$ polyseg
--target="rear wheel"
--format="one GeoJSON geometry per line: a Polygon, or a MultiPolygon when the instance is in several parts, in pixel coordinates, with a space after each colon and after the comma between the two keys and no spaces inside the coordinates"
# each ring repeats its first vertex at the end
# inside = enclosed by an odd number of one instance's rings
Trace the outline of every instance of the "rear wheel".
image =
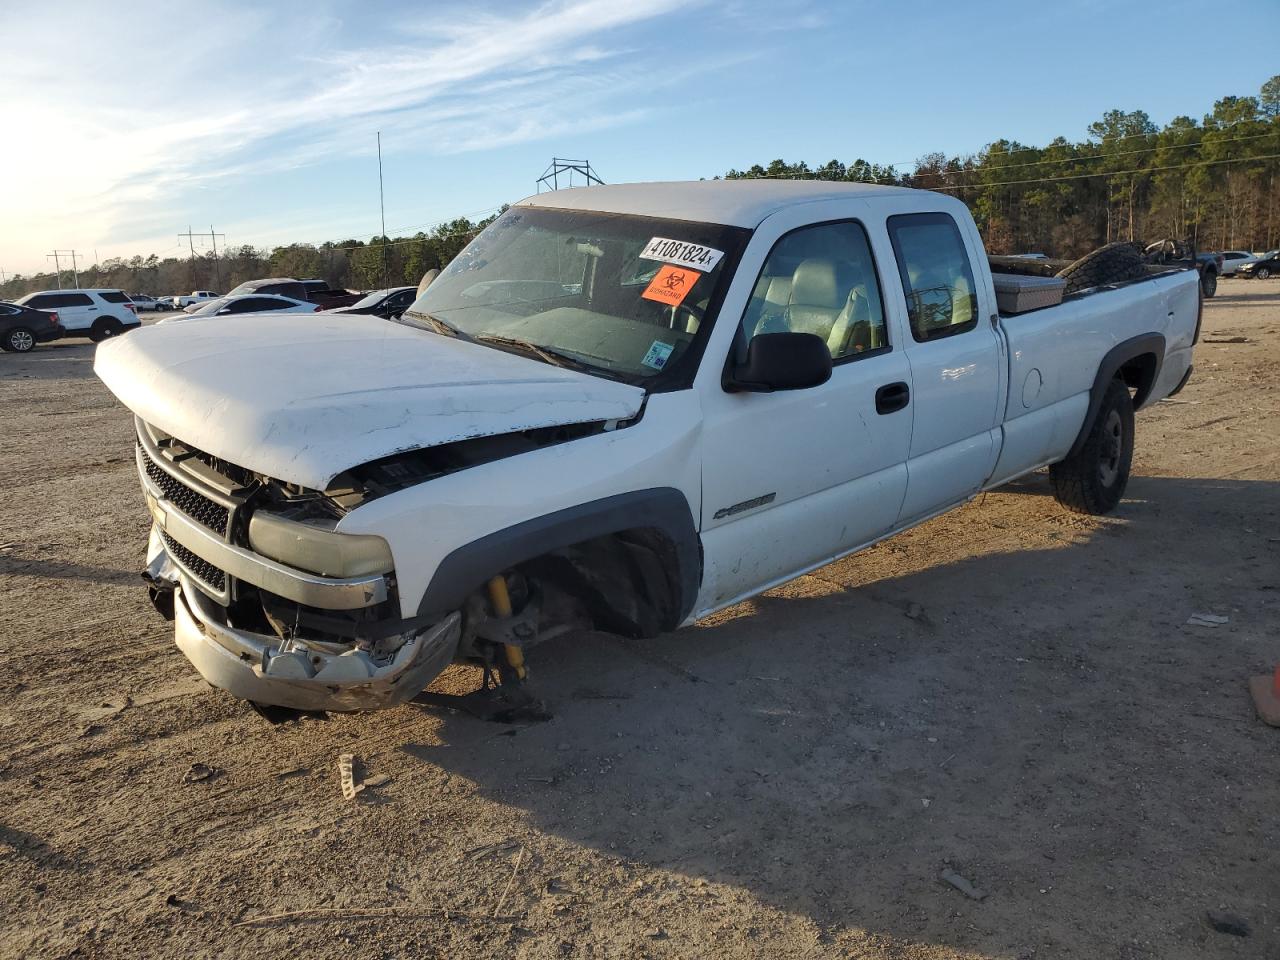
{"type": "Polygon", "coordinates": [[[1106,514],[1115,508],[1123,495],[1130,475],[1134,437],[1134,408],[1128,389],[1121,380],[1111,380],[1085,442],[1078,453],[1050,467],[1050,478],[1055,498],[1065,507],[1073,512],[1095,515],[1106,514]]]}
{"type": "Polygon", "coordinates": [[[34,347],[36,342],[35,335],[30,329],[23,327],[15,327],[7,332],[4,336],[3,345],[4,349],[9,352],[23,353],[31,351],[34,347]]]}
{"type": "Polygon", "coordinates": [[[1204,298],[1209,299],[1215,296],[1218,278],[1216,272],[1206,271],[1201,275],[1201,286],[1204,298]]]}
{"type": "Polygon", "coordinates": [[[1260,267],[1255,273],[1256,277],[1263,280],[1268,279],[1271,275],[1271,270],[1267,267],[1260,267]]]}
{"type": "Polygon", "coordinates": [[[123,332],[123,326],[120,321],[112,317],[104,317],[95,321],[90,330],[89,339],[96,343],[118,335],[123,332]]]}

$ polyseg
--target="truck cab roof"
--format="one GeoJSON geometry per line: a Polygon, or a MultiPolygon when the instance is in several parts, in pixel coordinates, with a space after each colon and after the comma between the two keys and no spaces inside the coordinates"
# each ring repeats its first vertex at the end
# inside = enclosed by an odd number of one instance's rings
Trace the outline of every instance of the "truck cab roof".
{"type": "Polygon", "coordinates": [[[586,210],[712,223],[753,228],[769,216],[786,207],[822,201],[924,193],[908,188],[870,184],[804,180],[741,179],[731,180],[632,183],[565,189],[526,197],[519,205],[586,210]]]}

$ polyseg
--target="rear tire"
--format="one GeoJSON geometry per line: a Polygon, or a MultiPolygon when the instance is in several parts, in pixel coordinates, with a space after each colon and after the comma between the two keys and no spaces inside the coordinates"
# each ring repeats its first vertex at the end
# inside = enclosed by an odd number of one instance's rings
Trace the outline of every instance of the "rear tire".
{"type": "Polygon", "coordinates": [[[6,352],[24,353],[29,352],[33,349],[36,343],[35,335],[30,329],[23,327],[15,327],[4,334],[3,347],[6,352]]]}
{"type": "Polygon", "coordinates": [[[1256,278],[1265,280],[1268,279],[1271,275],[1270,269],[1266,267],[1261,267],[1255,272],[1256,278]]]}
{"type": "Polygon", "coordinates": [[[1213,298],[1216,292],[1218,278],[1216,273],[1209,271],[1205,271],[1201,277],[1201,287],[1204,298],[1207,299],[1213,298]]]}
{"type": "Polygon", "coordinates": [[[1134,408],[1128,389],[1121,380],[1112,380],[1108,385],[1102,402],[1083,445],[1078,453],[1050,467],[1050,478],[1055,498],[1060,504],[1073,512],[1092,515],[1101,515],[1111,512],[1121,500],[1130,475],[1134,438],[1134,408]]]}
{"type": "Polygon", "coordinates": [[[124,329],[119,320],[110,317],[96,319],[89,332],[89,339],[95,343],[120,335],[124,329]]]}

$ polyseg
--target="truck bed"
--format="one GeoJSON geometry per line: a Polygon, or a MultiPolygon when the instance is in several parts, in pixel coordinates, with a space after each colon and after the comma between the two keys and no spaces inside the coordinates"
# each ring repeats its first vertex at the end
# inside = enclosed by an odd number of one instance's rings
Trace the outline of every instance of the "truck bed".
{"type": "Polygon", "coordinates": [[[1083,425],[1096,376],[1107,351],[1126,340],[1157,333],[1163,340],[1163,354],[1151,388],[1134,399],[1139,408],[1170,395],[1182,382],[1190,366],[1199,312],[1199,279],[1195,271],[1161,269],[1145,279],[1074,294],[1064,299],[1062,304],[1012,316],[1001,315],[998,322],[1007,344],[1009,373],[1002,452],[990,487],[1025,472],[1025,464],[1050,464],[1066,455],[1083,425]]]}

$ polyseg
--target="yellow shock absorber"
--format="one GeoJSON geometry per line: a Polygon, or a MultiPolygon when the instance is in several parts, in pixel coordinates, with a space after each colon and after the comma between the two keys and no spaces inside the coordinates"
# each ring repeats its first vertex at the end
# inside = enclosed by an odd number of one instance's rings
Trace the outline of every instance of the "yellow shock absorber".
{"type": "MultiPolygon", "coordinates": [[[[488,593],[495,615],[500,618],[509,618],[513,613],[510,598],[505,577],[500,575],[492,578],[488,583],[488,593]]],[[[522,648],[511,644],[504,644],[504,651],[507,662],[519,680],[524,680],[527,675],[522,648]]]]}

